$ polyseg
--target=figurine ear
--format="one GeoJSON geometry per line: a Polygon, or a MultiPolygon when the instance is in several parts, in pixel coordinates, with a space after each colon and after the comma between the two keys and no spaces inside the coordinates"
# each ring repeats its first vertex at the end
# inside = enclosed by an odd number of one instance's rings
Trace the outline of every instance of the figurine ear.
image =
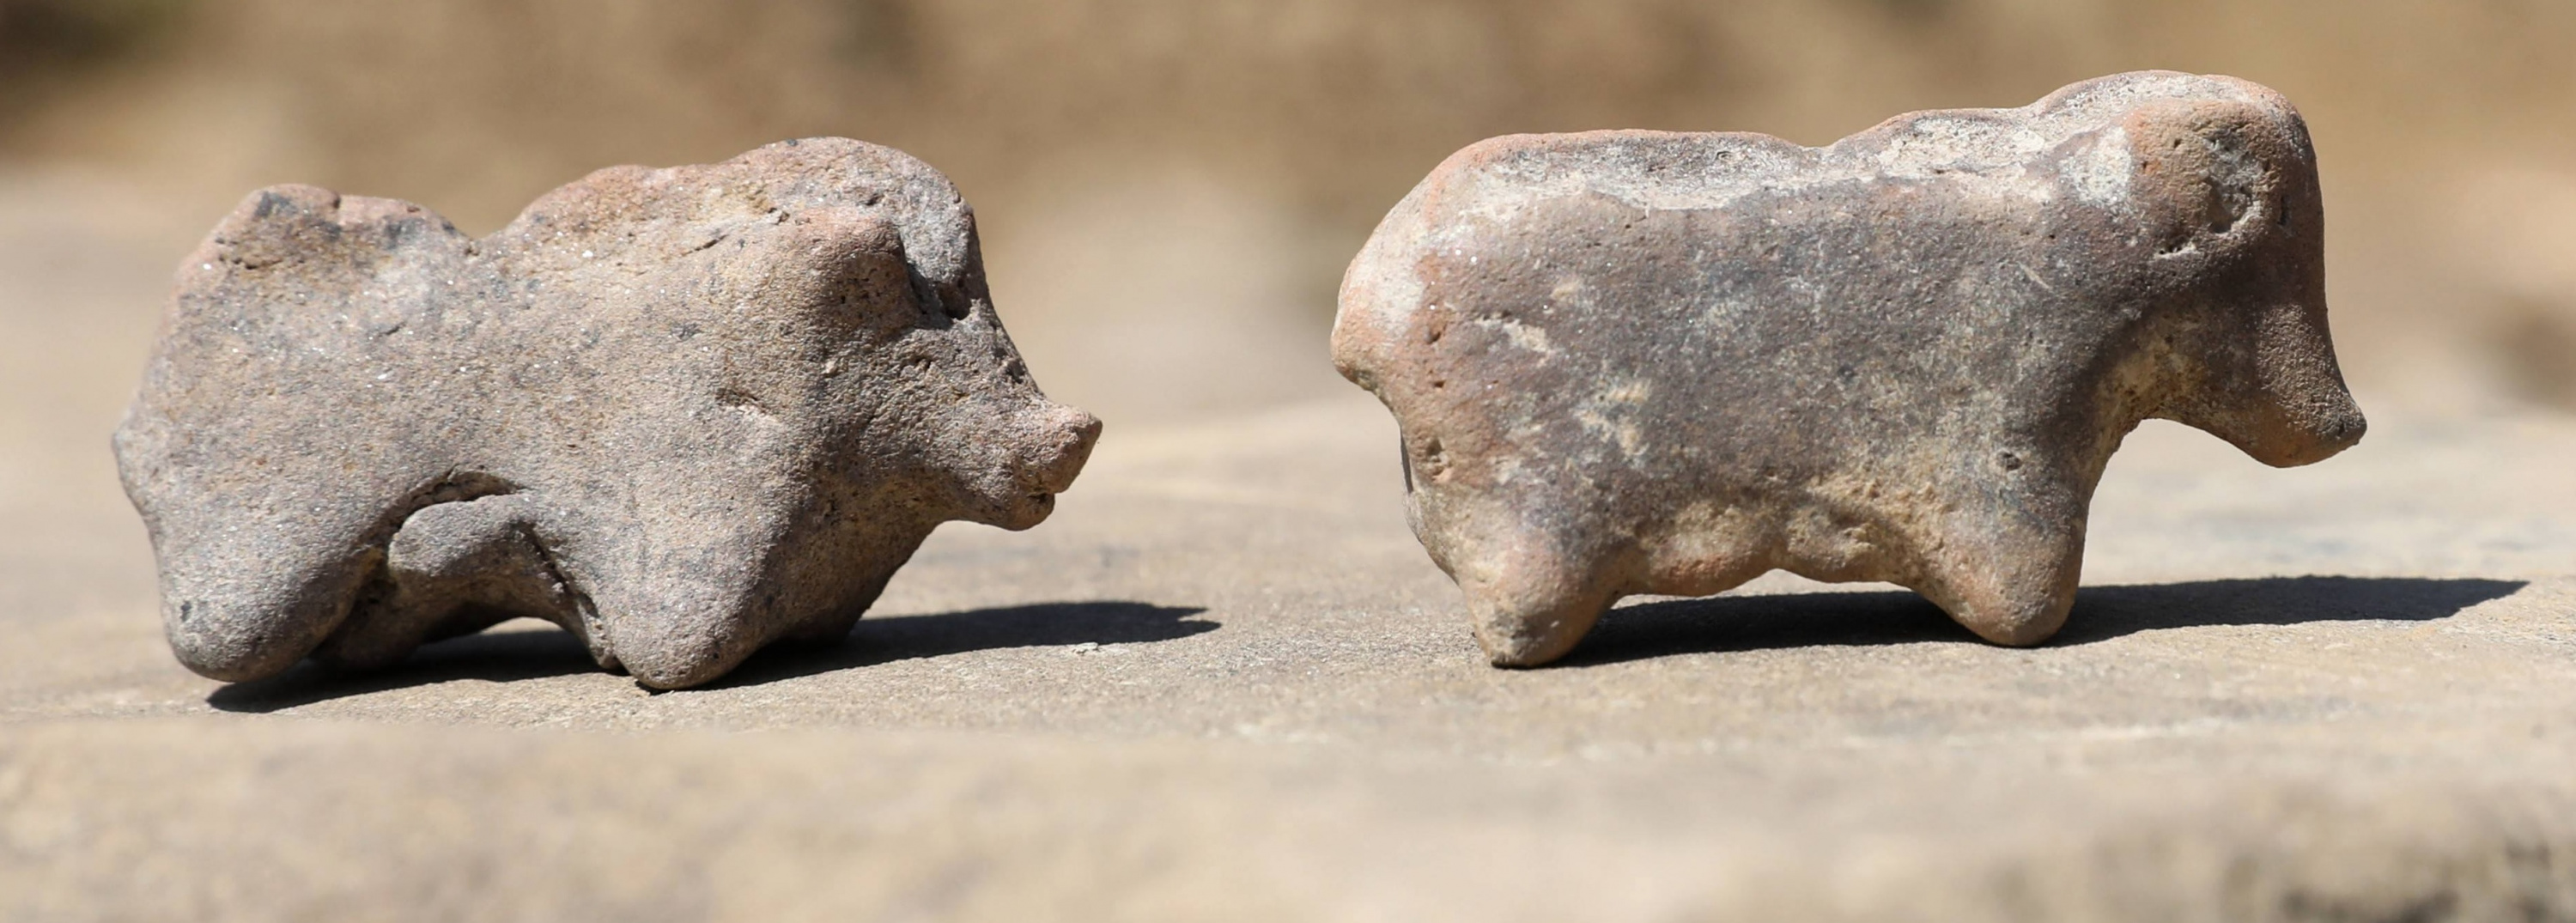
{"type": "Polygon", "coordinates": [[[257,190],[239,204],[211,233],[206,244],[215,261],[248,270],[262,269],[284,262],[319,255],[331,244],[338,242],[340,196],[328,190],[313,186],[283,185],[257,190]]]}
{"type": "Polygon", "coordinates": [[[2302,161],[2306,147],[2302,133],[2291,132],[2282,115],[2249,103],[2227,100],[2179,100],[2139,108],[2123,122],[2134,166],[2131,186],[2133,199],[2158,259],[2220,258],[2243,251],[2251,243],[2288,224],[2293,212],[2284,198],[2291,165],[2302,161]]]}
{"type": "Polygon", "coordinates": [[[897,228],[879,215],[857,208],[817,208],[798,213],[785,221],[783,264],[776,268],[781,293],[828,321],[852,327],[895,329],[922,324],[925,315],[938,316],[936,307],[925,310],[921,298],[921,284],[910,264],[897,228]]]}

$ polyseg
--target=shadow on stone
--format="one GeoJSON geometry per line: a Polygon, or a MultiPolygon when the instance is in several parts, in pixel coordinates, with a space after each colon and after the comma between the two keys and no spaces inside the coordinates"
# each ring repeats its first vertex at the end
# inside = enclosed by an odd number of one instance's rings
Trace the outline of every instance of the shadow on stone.
{"type": "Polygon", "coordinates": [[[1112,645],[1169,641],[1217,630],[1221,623],[1190,618],[1205,611],[1203,607],[1163,606],[1143,603],[1103,601],[1041,604],[930,615],[862,619],[846,639],[818,644],[781,644],[757,654],[727,676],[700,689],[713,690],[761,684],[839,670],[911,659],[922,659],[983,650],[1084,644],[1112,645]]]}
{"type": "MultiPolygon", "coordinates": [[[[1205,609],[1107,601],[1046,604],[862,620],[845,640],[799,646],[788,642],[760,652],[725,677],[698,690],[733,688],[900,660],[933,657],[983,650],[1091,643],[1105,645],[1175,640],[1217,629],[1220,623],[1189,619],[1205,609]]],[[[532,622],[513,622],[512,627],[425,645],[397,666],[361,673],[336,671],[308,661],[273,679],[221,686],[206,698],[209,705],[223,711],[264,713],[346,697],[459,680],[509,681],[599,672],[577,640],[561,630],[516,628],[532,622]]]]}
{"type": "MultiPolygon", "coordinates": [[[[1948,641],[1975,642],[1976,638],[1929,602],[1911,592],[1824,592],[1754,596],[1730,596],[1646,603],[1613,609],[1565,661],[1566,665],[1597,665],[1673,655],[1821,646],[1866,646],[1948,641]]],[[[2511,595],[2527,584],[2510,580],[2308,576],[2082,588],[2064,630],[2042,647],[2090,644],[2146,630],[2225,625],[2288,625],[2327,621],[2424,621],[2447,617],[2481,603],[2511,595]]]]}
{"type": "Polygon", "coordinates": [[[505,623],[508,627],[423,645],[402,662],[379,670],[356,672],[334,669],[307,659],[280,675],[266,679],[224,685],[208,695],[206,702],[219,711],[264,713],[336,699],[459,680],[506,682],[599,671],[581,644],[568,633],[530,620],[505,623]]]}

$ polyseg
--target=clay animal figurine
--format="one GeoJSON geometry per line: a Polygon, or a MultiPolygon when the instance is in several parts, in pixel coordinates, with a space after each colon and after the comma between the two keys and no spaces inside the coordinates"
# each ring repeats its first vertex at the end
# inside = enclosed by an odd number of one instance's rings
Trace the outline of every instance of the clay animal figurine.
{"type": "Polygon", "coordinates": [[[523,615],[551,620],[579,637],[600,664],[662,689],[705,684],[774,640],[841,638],[937,523],[960,518],[1019,530],[1040,522],[1079,472],[1100,427],[1095,418],[1042,397],[994,313],[970,209],[941,173],[895,150],[839,138],[777,143],[714,166],[606,169],[542,197],[499,233],[472,240],[418,205],[288,185],[252,193],[182,265],[158,345],[114,445],[125,488],[146,522],[157,554],[168,637],[180,661],[205,676],[236,681],[272,676],[308,657],[355,668],[388,664],[423,643],[523,615]]]}
{"type": "Polygon", "coordinates": [[[1381,399],[1400,424],[1410,517],[1418,539],[1464,591],[1478,639],[1496,665],[1537,665],[1562,657],[1623,594],[1713,595],[1775,568],[1826,581],[1886,580],[1916,590],[1994,644],[2035,645],[2060,629],[2076,593],[2088,502],[2110,454],[2142,418],[2172,419],[2210,432],[2275,467],[2315,463],[2357,442],[2366,425],[2342,381],[2327,332],[2319,191],[2304,121],[2279,94],[2243,80],[2148,71],[2083,81],[2018,110],[1922,111],[1814,150],[1758,134],[1615,131],[1493,138],[1453,154],[1391,211],[1347,271],[1332,337],[1337,368],[1381,399]]]}

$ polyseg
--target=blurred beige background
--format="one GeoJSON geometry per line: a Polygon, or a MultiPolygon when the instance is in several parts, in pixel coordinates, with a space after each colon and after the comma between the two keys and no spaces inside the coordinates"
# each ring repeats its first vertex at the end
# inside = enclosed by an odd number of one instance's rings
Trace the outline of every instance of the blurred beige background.
{"type": "Polygon", "coordinates": [[[2278,0],[2222,3],[2119,0],[1594,0],[1582,3],[1446,0],[1060,0],[748,0],[744,2],[205,0],[0,0],[0,220],[25,235],[2,283],[10,331],[114,344],[73,356],[49,348],[32,388],[85,404],[121,390],[137,365],[161,272],[242,193],[287,180],[422,202],[481,234],[542,191],[604,165],[705,162],[784,137],[837,133],[901,147],[950,172],[981,211],[997,298],[1044,384],[1120,424],[1205,416],[1336,388],[1322,346],[1340,266],[1386,208],[1448,151],[1494,133],[1621,127],[1756,130],[1818,145],[1906,109],[2020,105],[2067,81],[2151,66],[2243,76],[2282,89],[2309,115],[2326,172],[2337,332],[2364,400],[2471,412],[2519,402],[2576,406],[2576,55],[2576,5],[2557,0],[2278,0]]]}
{"type": "Polygon", "coordinates": [[[135,523],[124,517],[104,445],[147,349],[170,267],[235,200],[258,186],[291,181],[422,202],[481,234],[543,191],[603,165],[708,162],[781,138],[834,133],[897,145],[948,171],[978,208],[1001,312],[1050,393],[1106,417],[1115,431],[1220,417],[1348,389],[1330,372],[1325,343],[1339,270],[1386,208],[1448,152],[1490,134],[1615,127],[1758,130],[1820,145],[1898,112],[1926,107],[2018,105],[2081,77],[2148,66],[2234,74],[2282,89],[2308,114],[2326,174],[2333,320],[2350,379],[2372,415],[2481,416],[2576,409],[2576,107],[2576,5],[2559,0],[1733,0],[1311,0],[756,0],[638,3],[621,0],[0,0],[0,523],[0,606],[79,599],[104,609],[149,609],[150,579],[135,523]]]}
{"type": "Polygon", "coordinates": [[[0,603],[75,598],[148,609],[149,578],[134,522],[100,513],[120,504],[104,445],[148,348],[169,268],[240,197],[260,185],[298,181],[427,204],[474,234],[496,229],[537,194],[601,166],[709,162],[781,138],[837,133],[901,147],[948,171],[980,211],[996,300],[1043,386],[1127,432],[1339,392],[1325,346],[1339,270],[1386,208],[1451,150],[1491,134],[1615,127],[1757,130],[1820,145],[1906,109],[2023,104],[2073,79],[2151,66],[2243,76],[2282,89],[2308,114],[2326,175],[2333,321],[2351,382],[2372,414],[2484,415],[2576,406],[2576,7],[2561,0],[1596,0],[1550,4],[1525,0],[754,0],[638,3],[601,0],[0,0],[0,522],[0,603]]]}

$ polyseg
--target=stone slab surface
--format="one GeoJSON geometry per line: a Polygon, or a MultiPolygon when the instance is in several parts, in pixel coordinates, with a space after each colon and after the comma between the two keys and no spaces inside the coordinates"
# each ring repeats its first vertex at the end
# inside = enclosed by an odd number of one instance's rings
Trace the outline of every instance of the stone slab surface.
{"type": "Polygon", "coordinates": [[[2576,422],[2556,417],[2441,418],[2379,409],[2366,442],[2324,465],[2276,472],[2199,433],[2152,422],[2113,461],[2094,509],[2084,589],[2062,636],[2033,650],[1986,646],[1910,594],[1769,577],[1710,602],[1638,600],[1614,612],[1563,665],[1529,672],[1487,668],[1457,615],[1458,598],[1403,527],[1393,424],[1358,391],[1205,423],[1111,427],[1051,522],[1026,534],[952,525],[939,530],[844,646],[811,654],[763,654],[709,688],[656,694],[593,667],[569,635],[531,622],[428,647],[402,668],[349,680],[301,667],[274,681],[227,687],[180,669],[162,643],[142,530],[117,493],[104,438],[139,366],[160,279],[106,262],[97,238],[0,223],[0,627],[0,919],[1976,920],[2513,920],[2576,917],[2576,477],[2576,422]]]}

